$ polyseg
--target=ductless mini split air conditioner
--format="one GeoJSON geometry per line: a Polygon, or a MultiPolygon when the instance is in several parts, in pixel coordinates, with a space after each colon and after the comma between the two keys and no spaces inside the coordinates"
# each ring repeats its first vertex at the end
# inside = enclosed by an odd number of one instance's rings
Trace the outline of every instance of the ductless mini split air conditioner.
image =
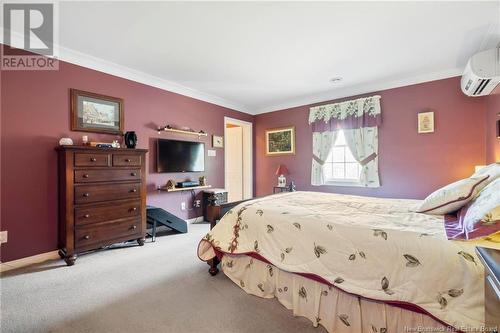
{"type": "Polygon", "coordinates": [[[463,93],[469,96],[482,96],[491,94],[492,92],[500,89],[500,47],[498,48],[492,49],[480,52],[472,56],[469,60],[461,79],[461,86],[463,93]]]}

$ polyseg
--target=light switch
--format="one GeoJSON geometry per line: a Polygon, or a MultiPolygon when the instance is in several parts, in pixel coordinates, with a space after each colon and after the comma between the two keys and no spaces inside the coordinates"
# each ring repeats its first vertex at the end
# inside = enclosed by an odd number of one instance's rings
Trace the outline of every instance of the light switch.
{"type": "Polygon", "coordinates": [[[209,157],[215,157],[216,155],[216,150],[209,150],[211,149],[207,150],[207,153],[209,157]]]}

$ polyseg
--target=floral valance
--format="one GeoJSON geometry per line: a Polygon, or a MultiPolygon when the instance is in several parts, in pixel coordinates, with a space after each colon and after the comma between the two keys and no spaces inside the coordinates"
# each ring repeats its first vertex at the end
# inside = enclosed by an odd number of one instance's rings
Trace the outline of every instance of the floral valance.
{"type": "Polygon", "coordinates": [[[321,131],[334,130],[339,128],[348,129],[379,126],[381,122],[381,115],[380,100],[381,96],[376,95],[368,97],[345,101],[338,103],[323,105],[310,108],[309,123],[313,125],[314,131],[321,131]]]}

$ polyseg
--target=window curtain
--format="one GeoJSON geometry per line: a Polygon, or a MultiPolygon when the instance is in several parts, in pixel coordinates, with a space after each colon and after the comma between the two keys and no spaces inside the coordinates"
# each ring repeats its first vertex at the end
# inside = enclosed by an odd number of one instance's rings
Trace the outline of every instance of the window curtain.
{"type": "Polygon", "coordinates": [[[353,156],[361,166],[360,184],[366,187],[379,187],[380,185],[378,171],[378,127],[364,127],[362,128],[350,129],[344,130],[344,135],[348,146],[353,156]]]}
{"type": "Polygon", "coordinates": [[[326,181],[323,171],[323,166],[328,156],[337,137],[338,131],[327,131],[323,132],[313,132],[313,149],[312,170],[311,181],[312,185],[316,186],[323,185],[326,181]]]}
{"type": "Polygon", "coordinates": [[[380,103],[380,95],[314,107],[310,108],[309,122],[313,130],[313,153],[311,179],[311,184],[317,186],[325,184],[326,179],[323,173],[323,165],[332,148],[333,143],[339,130],[343,130],[348,145],[353,155],[362,167],[360,182],[362,186],[371,187],[380,187],[378,171],[378,126],[382,123],[380,103]]]}

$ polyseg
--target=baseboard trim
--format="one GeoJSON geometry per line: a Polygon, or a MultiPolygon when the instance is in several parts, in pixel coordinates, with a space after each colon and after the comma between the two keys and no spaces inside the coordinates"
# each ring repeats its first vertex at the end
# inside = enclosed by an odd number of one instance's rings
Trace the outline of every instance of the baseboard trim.
{"type": "Polygon", "coordinates": [[[59,255],[57,250],[48,252],[36,255],[15,260],[7,262],[0,263],[0,272],[4,272],[24,267],[35,264],[42,263],[49,260],[60,259],[59,255]]]}

